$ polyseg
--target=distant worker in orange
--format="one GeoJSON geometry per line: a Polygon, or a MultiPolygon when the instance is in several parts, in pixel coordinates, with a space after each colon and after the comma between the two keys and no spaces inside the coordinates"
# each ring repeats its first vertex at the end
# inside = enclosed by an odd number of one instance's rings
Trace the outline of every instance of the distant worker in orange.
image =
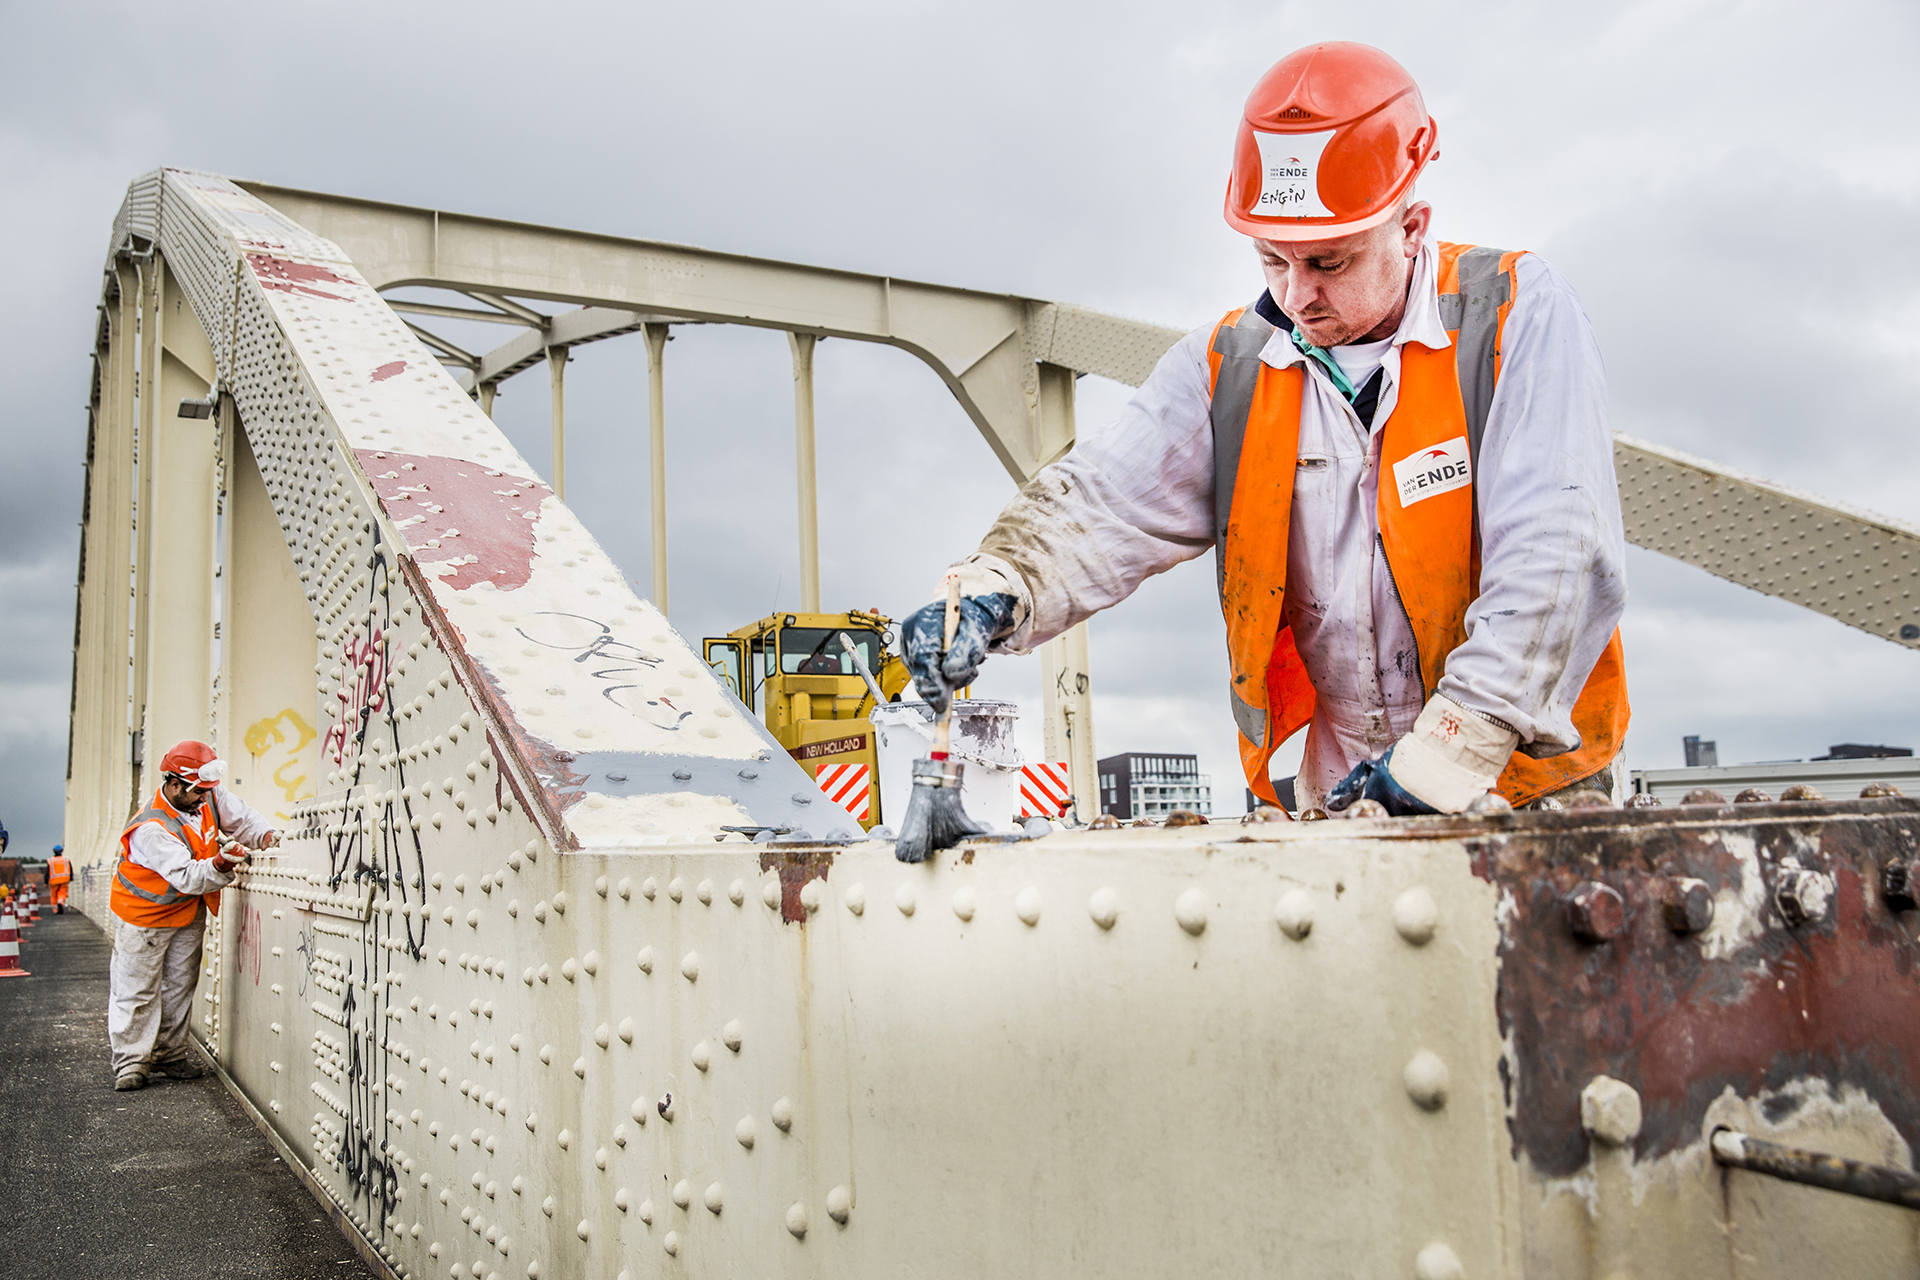
{"type": "Polygon", "coordinates": [[[189,1080],[203,1074],[186,1039],[200,965],[206,913],[218,913],[220,890],[230,883],[249,846],[265,849],[277,843],[277,835],[265,818],[219,784],[227,769],[209,745],[189,739],[176,745],[161,759],[162,783],[147,807],[133,818],[124,832],[109,904],[118,922],[110,973],[109,1029],[115,1090],[143,1089],[151,1073],[189,1080]],[[223,834],[242,849],[228,853],[220,847],[223,834]]]}
{"type": "Polygon", "coordinates": [[[62,914],[68,895],[72,874],[71,862],[64,854],[62,845],[55,845],[47,866],[50,901],[55,914],[62,914]]]}

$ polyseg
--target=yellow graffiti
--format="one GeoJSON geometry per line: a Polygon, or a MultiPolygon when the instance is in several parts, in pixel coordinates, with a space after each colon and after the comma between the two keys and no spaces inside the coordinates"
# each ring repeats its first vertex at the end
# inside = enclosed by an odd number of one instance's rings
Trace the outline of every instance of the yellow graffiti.
{"type": "MultiPolygon", "coordinates": [[[[269,771],[270,780],[281,788],[287,800],[292,801],[314,794],[301,755],[302,750],[316,738],[315,730],[292,708],[286,708],[274,716],[261,719],[249,727],[244,736],[244,743],[256,763],[256,768],[269,771]]],[[[285,818],[290,814],[281,811],[277,816],[285,818]]]]}

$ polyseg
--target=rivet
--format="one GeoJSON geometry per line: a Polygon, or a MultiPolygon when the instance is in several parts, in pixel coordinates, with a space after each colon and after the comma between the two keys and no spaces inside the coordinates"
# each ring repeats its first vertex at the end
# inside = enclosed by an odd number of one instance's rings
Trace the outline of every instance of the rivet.
{"type": "Polygon", "coordinates": [[[623,900],[630,900],[631,892],[631,882],[629,878],[623,878],[618,882],[617,889],[618,896],[623,900]]]}
{"type": "Polygon", "coordinates": [[[550,1195],[543,1200],[541,1207],[546,1216],[551,1217],[557,1207],[555,1199],[550,1195]]]}
{"type": "Polygon", "coordinates": [[[1119,900],[1116,891],[1109,887],[1102,887],[1093,894],[1088,903],[1089,914],[1094,923],[1103,930],[1109,930],[1115,926],[1119,912],[1119,900]]]}
{"type": "Polygon", "coordinates": [[[736,1053],[740,1051],[743,1042],[742,1025],[738,1020],[731,1020],[723,1027],[722,1036],[723,1042],[729,1050],[736,1053]]]}
{"type": "Polygon", "coordinates": [[[723,1204],[723,1189],[719,1181],[708,1185],[703,1196],[703,1203],[710,1212],[717,1215],[722,1212],[723,1204]]]}
{"type": "Polygon", "coordinates": [[[914,913],[916,905],[914,890],[910,884],[903,882],[896,891],[894,897],[897,908],[905,916],[911,917],[914,913]]]}
{"type": "Polygon", "coordinates": [[[1415,1264],[1415,1280],[1463,1280],[1464,1270],[1454,1251],[1444,1243],[1436,1241],[1428,1244],[1419,1251],[1415,1264]]]}
{"type": "Polygon", "coordinates": [[[648,946],[641,949],[637,954],[637,966],[644,973],[650,974],[653,970],[654,960],[652,948],[648,946]]]}
{"type": "Polygon", "coordinates": [[[703,1073],[709,1069],[711,1058],[710,1047],[707,1041],[703,1039],[694,1046],[690,1055],[693,1065],[703,1073]]]}
{"type": "Polygon", "coordinates": [[[568,900],[565,891],[556,891],[551,899],[554,912],[564,914],[567,908],[568,900]]]}
{"type": "Polygon", "coordinates": [[[757,1139],[757,1126],[752,1116],[748,1115],[741,1118],[735,1128],[734,1135],[738,1143],[747,1150],[752,1150],[757,1139]]]}
{"type": "Polygon", "coordinates": [[[675,1111],[673,1095],[669,1092],[663,1095],[656,1105],[656,1111],[664,1119],[670,1123],[674,1120],[675,1111]]]}
{"type": "Polygon", "coordinates": [[[803,1239],[808,1232],[808,1216],[803,1204],[797,1202],[789,1206],[785,1214],[785,1223],[789,1232],[797,1239],[803,1239]]]}
{"type": "Polygon", "coordinates": [[[667,888],[667,897],[677,904],[683,900],[684,890],[682,878],[675,877],[669,881],[667,888]]]}
{"type": "Polygon", "coordinates": [[[628,1193],[625,1187],[616,1190],[613,1202],[617,1210],[623,1213],[627,1212],[629,1207],[628,1193]]]}
{"type": "Polygon", "coordinates": [[[636,1215],[643,1224],[651,1225],[654,1218],[654,1206],[650,1197],[643,1201],[636,1212],[636,1215]]]}
{"type": "Polygon", "coordinates": [[[763,881],[761,888],[761,898],[765,906],[771,910],[778,910],[781,904],[781,886],[777,879],[763,881]]]}
{"type": "Polygon", "coordinates": [[[1675,933],[1684,935],[1700,933],[1709,927],[1714,917],[1715,905],[1713,893],[1705,881],[1684,877],[1673,877],[1663,885],[1661,901],[1663,915],[1668,926],[1675,933]]]}
{"type": "Polygon", "coordinates": [[[607,1163],[608,1155],[605,1147],[596,1148],[595,1159],[596,1166],[599,1170],[604,1171],[607,1163]]]}
{"type": "Polygon", "coordinates": [[[560,970],[562,976],[570,982],[575,981],[578,970],[578,966],[573,958],[569,957],[563,963],[560,970]]]}
{"type": "Polygon", "coordinates": [[[823,891],[820,880],[810,880],[802,887],[799,897],[802,907],[810,914],[817,912],[823,902],[823,891]]]}
{"type": "Polygon", "coordinates": [[[607,1023],[602,1022],[595,1030],[594,1039],[598,1047],[604,1050],[609,1046],[611,1038],[611,1030],[607,1023]]]}
{"type": "Polygon", "coordinates": [[[729,885],[727,895],[730,901],[737,907],[744,903],[745,889],[744,879],[735,879],[729,885]]]}
{"type": "Polygon", "coordinates": [[[590,1225],[587,1220],[583,1219],[576,1225],[576,1234],[580,1240],[587,1241],[590,1237],[590,1225]]]}
{"type": "Polygon", "coordinates": [[[691,1189],[688,1181],[684,1179],[677,1181],[672,1190],[671,1195],[673,1203],[678,1207],[684,1209],[689,1207],[691,1202],[691,1189]]]}
{"type": "Polygon", "coordinates": [[[1175,902],[1174,915],[1181,928],[1191,935],[1199,936],[1207,927],[1207,900],[1203,892],[1197,887],[1192,887],[1181,894],[1175,902]]]}
{"type": "Polygon", "coordinates": [[[557,1142],[560,1148],[566,1149],[570,1148],[571,1136],[570,1130],[563,1128],[557,1136],[557,1142]]]}
{"type": "Polygon", "coordinates": [[[539,1058],[544,1065],[550,1065],[552,1060],[552,1046],[544,1043],[539,1052],[539,1058]]]}
{"type": "Polygon", "coordinates": [[[1583,1129],[1597,1141],[1610,1146],[1626,1146],[1640,1132],[1642,1121],[1642,1101],[1636,1090],[1624,1082],[1605,1075],[1593,1077],[1581,1092],[1581,1117],[1583,1129]]]}
{"type": "Polygon", "coordinates": [[[859,916],[863,914],[865,905],[865,893],[863,884],[857,882],[847,888],[843,900],[847,908],[852,914],[859,916]]]}
{"type": "Polygon", "coordinates": [[[584,1080],[587,1068],[586,1058],[582,1057],[577,1059],[573,1066],[573,1071],[576,1076],[584,1080]]]}
{"type": "Polygon", "coordinates": [[[623,1043],[632,1044],[635,1033],[635,1025],[631,1017],[623,1019],[616,1031],[623,1043]]]}
{"type": "Polygon", "coordinates": [[[837,1185],[828,1192],[826,1203],[828,1215],[837,1223],[845,1225],[850,1217],[851,1199],[850,1189],[843,1185],[837,1185]]]}
{"type": "Polygon", "coordinates": [[[1437,1055],[1423,1048],[1412,1057],[1404,1069],[1403,1078],[1408,1095],[1419,1106],[1428,1111],[1438,1110],[1446,1101],[1450,1080],[1450,1074],[1446,1065],[1437,1055]]]}
{"type": "Polygon", "coordinates": [[[1290,938],[1296,941],[1304,940],[1311,933],[1315,905],[1313,896],[1304,889],[1294,888],[1282,894],[1276,905],[1275,915],[1281,929],[1290,938]]]}
{"type": "Polygon", "coordinates": [[[597,975],[600,960],[597,951],[591,950],[581,958],[581,968],[590,976],[597,975]]]}
{"type": "Polygon", "coordinates": [[[684,978],[690,982],[696,981],[699,973],[699,957],[696,951],[689,951],[681,961],[680,970],[684,978]]]}
{"type": "Polygon", "coordinates": [[[1589,944],[1601,944],[1618,936],[1625,930],[1626,916],[1624,903],[1619,893],[1610,887],[1595,881],[1585,881],[1575,887],[1565,900],[1569,926],[1576,937],[1589,944]]]}
{"type": "Polygon", "coordinates": [[[670,1256],[678,1256],[680,1238],[678,1231],[668,1231],[663,1239],[663,1251],[670,1256]]]}
{"type": "Polygon", "coordinates": [[[603,898],[607,896],[608,890],[608,878],[604,875],[597,877],[594,883],[594,887],[597,894],[603,898]]]}
{"type": "Polygon", "coordinates": [[[652,901],[656,897],[657,885],[656,879],[652,877],[647,877],[643,883],[642,890],[642,894],[647,900],[652,901]]]}
{"type": "Polygon", "coordinates": [[[789,1098],[782,1096],[774,1102],[770,1110],[770,1117],[776,1128],[783,1132],[790,1132],[794,1121],[793,1107],[789,1098]]]}
{"type": "Polygon", "coordinates": [[[704,879],[696,886],[695,897],[704,905],[710,905],[713,897],[713,887],[711,879],[704,879]]]}
{"type": "Polygon", "coordinates": [[[1037,925],[1041,915],[1043,904],[1042,896],[1036,886],[1028,885],[1016,896],[1015,907],[1016,914],[1021,921],[1030,927],[1037,925]]]}
{"type": "Polygon", "coordinates": [[[964,922],[971,921],[976,911],[977,904],[975,892],[971,886],[962,886],[953,895],[951,904],[954,915],[964,922]]]}
{"type": "Polygon", "coordinates": [[[1424,946],[1434,937],[1439,919],[1437,906],[1431,895],[1424,887],[1416,886],[1403,891],[1395,900],[1391,909],[1391,916],[1395,929],[1405,941],[1414,946],[1424,946]]]}

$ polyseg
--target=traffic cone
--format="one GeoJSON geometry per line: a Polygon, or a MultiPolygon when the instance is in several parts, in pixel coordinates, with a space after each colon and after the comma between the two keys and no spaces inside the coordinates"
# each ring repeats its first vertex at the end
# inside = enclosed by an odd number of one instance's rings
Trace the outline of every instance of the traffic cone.
{"type": "Polygon", "coordinates": [[[33,886],[28,886],[25,891],[26,899],[24,909],[25,913],[19,922],[21,927],[30,926],[39,922],[38,899],[37,888],[33,886]]]}
{"type": "Polygon", "coordinates": [[[0,912],[0,978],[31,975],[20,966],[17,919],[12,904],[7,904],[0,912]]]}

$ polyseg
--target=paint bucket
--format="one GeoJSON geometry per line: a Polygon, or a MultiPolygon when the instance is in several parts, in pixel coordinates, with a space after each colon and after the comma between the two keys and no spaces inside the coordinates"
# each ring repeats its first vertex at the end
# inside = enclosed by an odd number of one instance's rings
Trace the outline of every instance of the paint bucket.
{"type": "MultiPolygon", "coordinates": [[[[968,815],[998,833],[1017,831],[1023,763],[1015,741],[1018,704],[1000,701],[955,699],[950,756],[966,765],[960,799],[968,815]]],[[[924,702],[902,702],[877,706],[871,716],[876,731],[882,822],[895,828],[907,811],[913,762],[928,756],[935,729],[933,714],[924,702]]]]}

